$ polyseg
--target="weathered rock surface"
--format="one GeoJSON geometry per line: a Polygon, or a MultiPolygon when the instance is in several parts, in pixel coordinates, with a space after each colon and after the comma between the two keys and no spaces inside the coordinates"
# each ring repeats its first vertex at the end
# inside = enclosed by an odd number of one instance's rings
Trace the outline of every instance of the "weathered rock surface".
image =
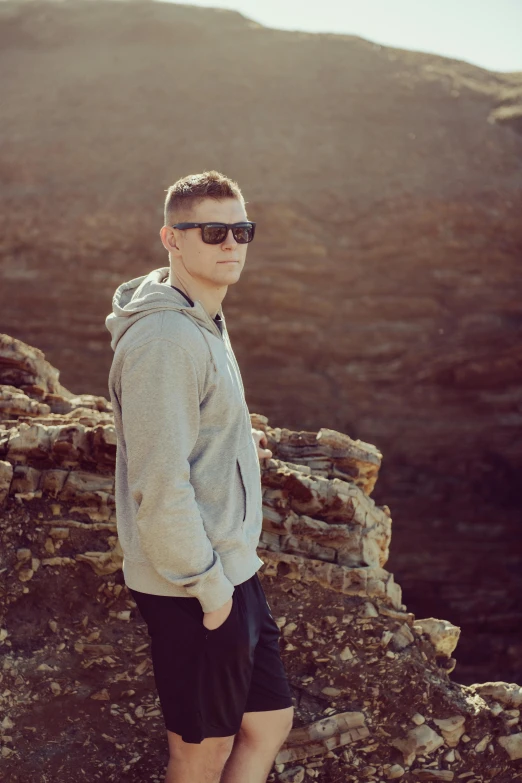
{"type": "MultiPolygon", "coordinates": [[[[273,456],[262,467],[264,520],[259,552],[265,563],[259,574],[281,633],[281,650],[292,687],[296,709],[294,727],[278,755],[269,780],[300,783],[309,778],[320,781],[450,781],[511,783],[522,776],[521,686],[495,681],[466,687],[450,680],[459,629],[437,618],[418,618],[402,603],[401,590],[386,566],[391,543],[392,519],[388,505],[378,506],[371,497],[378,478],[382,454],[372,445],[331,430],[297,432],[270,426],[266,416],[251,414],[253,426],[266,431],[273,456]]],[[[70,783],[82,768],[89,779],[140,781],[162,779],[166,751],[163,724],[155,692],[147,631],[123,580],[114,506],[114,431],[110,404],[104,397],[75,396],[59,385],[58,375],[40,352],[6,336],[0,337],[0,356],[10,355],[10,384],[0,386],[0,398],[6,402],[0,415],[0,540],[0,649],[0,741],[4,779],[13,783],[43,774],[54,783],[70,783]],[[29,375],[17,375],[16,367],[31,367],[29,375]]]]}

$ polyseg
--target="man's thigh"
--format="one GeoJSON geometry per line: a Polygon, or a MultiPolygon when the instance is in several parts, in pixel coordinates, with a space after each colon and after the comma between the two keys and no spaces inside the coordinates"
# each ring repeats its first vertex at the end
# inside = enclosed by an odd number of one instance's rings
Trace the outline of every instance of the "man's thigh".
{"type": "Polygon", "coordinates": [[[207,629],[203,624],[203,612],[199,601],[194,598],[148,595],[135,590],[131,591],[139,610],[146,622],[151,640],[151,650],[154,675],[166,729],[174,750],[179,746],[187,754],[198,754],[198,749],[185,748],[185,745],[226,746],[231,744],[239,729],[247,700],[254,662],[254,649],[259,631],[256,621],[258,598],[255,592],[253,605],[248,585],[236,585],[232,610],[222,624],[215,629],[207,629]],[[216,740],[212,744],[205,740],[216,740]]]}
{"type": "Polygon", "coordinates": [[[232,610],[222,625],[211,631],[202,625],[203,613],[198,599],[148,595],[131,591],[149,628],[154,674],[170,744],[174,752],[179,748],[186,754],[198,754],[198,746],[209,747],[211,754],[232,747],[234,738],[244,724],[242,735],[254,739],[264,732],[267,737],[276,738],[284,732],[293,700],[279,650],[280,631],[272,615],[258,575],[236,586],[232,610]],[[256,719],[254,713],[263,713],[256,719]]]}
{"type": "Polygon", "coordinates": [[[257,573],[249,585],[249,599],[256,629],[256,643],[254,653],[252,674],[247,698],[244,710],[245,715],[259,713],[259,722],[268,723],[270,719],[266,714],[272,715],[277,731],[287,718],[293,705],[293,699],[290,686],[280,653],[280,630],[274,619],[260,580],[257,573]]]}

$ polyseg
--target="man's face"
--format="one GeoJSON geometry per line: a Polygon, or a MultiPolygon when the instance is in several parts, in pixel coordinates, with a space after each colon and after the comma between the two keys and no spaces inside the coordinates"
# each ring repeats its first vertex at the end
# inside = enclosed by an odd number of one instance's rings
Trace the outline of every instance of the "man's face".
{"type": "MultiPolygon", "coordinates": [[[[173,229],[178,250],[172,253],[182,265],[191,277],[196,278],[203,284],[219,287],[233,284],[238,281],[246,259],[248,244],[237,243],[230,229],[223,243],[214,245],[203,243],[200,227],[183,230],[173,229]]],[[[245,209],[239,199],[227,198],[218,201],[210,198],[204,200],[194,207],[186,222],[223,222],[228,224],[248,220],[245,209]]]]}

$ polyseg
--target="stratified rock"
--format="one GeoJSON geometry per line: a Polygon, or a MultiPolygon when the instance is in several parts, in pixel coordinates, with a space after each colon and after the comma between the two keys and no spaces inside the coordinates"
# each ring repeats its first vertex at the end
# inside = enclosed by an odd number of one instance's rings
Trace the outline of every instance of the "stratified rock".
{"type": "Polygon", "coordinates": [[[512,761],[517,760],[522,758],[522,732],[510,735],[498,737],[498,742],[506,751],[512,761]]]}
{"type": "Polygon", "coordinates": [[[497,682],[485,682],[487,683],[475,684],[470,686],[473,690],[485,699],[493,699],[506,707],[518,707],[522,705],[522,686],[513,683],[497,682]]]}
{"type": "Polygon", "coordinates": [[[444,743],[444,739],[425,723],[410,730],[405,738],[396,738],[391,740],[390,744],[399,749],[403,753],[405,764],[411,766],[416,756],[425,755],[429,755],[439,748],[444,743]]]}
{"type": "MultiPolygon", "coordinates": [[[[412,774],[419,780],[465,780],[469,771],[478,779],[511,774],[511,764],[520,758],[520,686],[496,682],[467,687],[452,683],[447,672],[461,629],[435,617],[417,620],[401,601],[401,589],[385,566],[391,545],[391,512],[368,496],[378,478],[380,455],[372,446],[331,431],[296,433],[271,428],[266,418],[252,413],[252,426],[264,428],[275,455],[261,466],[263,525],[258,551],[265,564],[258,572],[279,630],[283,660],[295,699],[294,725],[274,760],[279,781],[296,783],[313,770],[320,783],[328,783],[341,768],[346,781],[363,779],[398,780],[412,774]],[[291,463],[281,458],[291,443],[291,463]]],[[[3,589],[0,593],[0,645],[5,656],[2,671],[2,706],[16,745],[21,740],[16,728],[32,720],[36,693],[40,710],[53,709],[53,722],[38,725],[40,743],[59,742],[50,736],[67,737],[66,728],[77,720],[88,725],[86,702],[103,705],[110,701],[110,713],[97,712],[100,737],[123,749],[122,735],[139,721],[140,731],[156,733],[162,717],[157,702],[151,700],[153,669],[145,630],[121,572],[123,553],[118,539],[114,497],[115,436],[111,413],[103,400],[96,407],[73,406],[66,415],[56,410],[0,414],[0,479],[3,589]],[[136,700],[119,708],[121,680],[133,684],[125,690],[136,700]],[[88,668],[96,672],[96,683],[86,675],[88,668]]],[[[37,356],[33,368],[34,385],[26,390],[29,401],[52,382],[54,399],[71,400],[52,368],[36,369],[45,359],[37,356]]],[[[3,764],[31,764],[31,751],[22,761],[4,753],[3,764]]],[[[10,341],[12,366],[17,366],[16,341],[10,341]]],[[[33,353],[22,345],[20,364],[33,353]]],[[[82,757],[97,750],[82,743],[82,757]]],[[[69,783],[57,771],[53,783],[69,783]]],[[[69,751],[74,753],[74,741],[62,739],[69,751]]]]}

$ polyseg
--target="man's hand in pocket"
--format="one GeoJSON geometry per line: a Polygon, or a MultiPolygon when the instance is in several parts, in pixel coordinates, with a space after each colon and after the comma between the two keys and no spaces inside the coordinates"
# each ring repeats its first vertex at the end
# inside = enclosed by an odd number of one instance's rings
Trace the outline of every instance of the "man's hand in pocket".
{"type": "Polygon", "coordinates": [[[219,609],[204,613],[203,622],[204,627],[210,630],[214,630],[224,623],[232,610],[233,600],[233,595],[232,597],[221,607],[219,609]]]}

